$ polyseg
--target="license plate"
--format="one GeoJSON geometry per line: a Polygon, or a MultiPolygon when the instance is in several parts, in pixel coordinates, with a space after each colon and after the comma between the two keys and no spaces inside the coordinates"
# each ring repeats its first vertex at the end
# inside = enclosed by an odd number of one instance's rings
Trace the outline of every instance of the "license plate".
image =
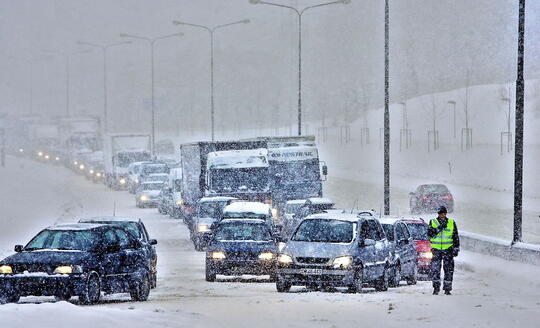
{"type": "Polygon", "coordinates": [[[301,272],[302,274],[307,275],[322,275],[323,271],[322,269],[302,269],[301,272]]]}

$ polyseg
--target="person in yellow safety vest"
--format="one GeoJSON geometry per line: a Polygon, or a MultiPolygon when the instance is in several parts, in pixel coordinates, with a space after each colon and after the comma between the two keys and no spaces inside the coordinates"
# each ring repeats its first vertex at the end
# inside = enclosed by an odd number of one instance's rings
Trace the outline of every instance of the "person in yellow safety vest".
{"type": "Polygon", "coordinates": [[[430,273],[433,286],[433,295],[439,295],[441,284],[441,265],[444,270],[444,274],[443,289],[446,295],[451,295],[454,267],[454,257],[458,256],[460,244],[457,226],[454,220],[447,218],[447,209],[443,206],[438,209],[438,217],[430,221],[428,229],[428,236],[430,239],[433,256],[431,262],[431,268],[430,273]]]}

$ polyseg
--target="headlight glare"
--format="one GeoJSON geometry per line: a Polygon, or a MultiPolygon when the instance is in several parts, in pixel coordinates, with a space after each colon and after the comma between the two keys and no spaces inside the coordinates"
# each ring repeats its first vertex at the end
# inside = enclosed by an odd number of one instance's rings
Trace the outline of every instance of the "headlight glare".
{"type": "Polygon", "coordinates": [[[123,185],[124,184],[126,184],[126,179],[125,178],[121,178],[119,181],[119,183],[123,185]]]}
{"type": "Polygon", "coordinates": [[[208,232],[210,231],[210,227],[206,224],[198,224],[198,232],[208,232]]]}
{"type": "Polygon", "coordinates": [[[263,252],[265,253],[261,253],[258,258],[261,260],[265,260],[268,261],[273,259],[274,258],[274,254],[271,252],[263,252]]]}
{"type": "Polygon", "coordinates": [[[226,258],[225,254],[223,252],[219,251],[214,251],[216,252],[212,252],[211,255],[212,259],[218,260],[222,260],[226,258]]]}
{"type": "Polygon", "coordinates": [[[0,274],[12,274],[13,272],[12,267],[8,265],[3,265],[1,266],[0,267],[0,274]]]}
{"type": "Polygon", "coordinates": [[[67,265],[65,266],[59,266],[54,270],[54,274],[65,274],[82,273],[82,269],[80,266],[76,265],[72,266],[71,265],[67,265]]]}
{"type": "Polygon", "coordinates": [[[428,259],[432,259],[433,257],[433,253],[431,252],[421,252],[419,255],[420,258],[428,259]]]}
{"type": "Polygon", "coordinates": [[[143,201],[144,201],[148,200],[148,196],[144,195],[142,195],[141,197],[140,195],[140,200],[143,201]]]}
{"type": "Polygon", "coordinates": [[[333,267],[336,268],[349,268],[351,265],[353,261],[351,256],[341,256],[343,257],[338,257],[334,259],[333,263],[333,267]]]}
{"type": "Polygon", "coordinates": [[[286,254],[280,254],[278,257],[278,262],[282,264],[289,264],[293,262],[293,261],[292,257],[286,254]]]}

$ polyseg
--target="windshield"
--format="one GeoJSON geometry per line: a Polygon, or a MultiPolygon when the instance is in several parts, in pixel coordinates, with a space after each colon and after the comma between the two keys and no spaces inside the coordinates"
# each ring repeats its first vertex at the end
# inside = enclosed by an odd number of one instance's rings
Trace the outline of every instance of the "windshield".
{"type": "Polygon", "coordinates": [[[148,165],[144,166],[143,171],[143,175],[146,175],[158,173],[169,173],[169,168],[164,164],[156,164],[152,165],[148,165]]]}
{"type": "Polygon", "coordinates": [[[268,175],[267,177],[268,168],[244,168],[240,169],[214,169],[210,170],[210,186],[213,191],[223,191],[227,192],[238,191],[248,191],[252,190],[257,191],[263,190],[264,191],[268,189],[268,175]]]}
{"type": "Polygon", "coordinates": [[[273,175],[278,185],[299,183],[306,182],[312,182],[320,180],[319,166],[317,161],[305,161],[301,162],[289,162],[289,163],[273,165],[273,175]]]}
{"type": "Polygon", "coordinates": [[[99,144],[98,140],[95,136],[91,134],[90,135],[86,135],[82,134],[84,135],[75,135],[70,137],[69,142],[71,146],[75,149],[88,149],[94,151],[98,150],[99,148],[99,144]]]}
{"type": "Polygon", "coordinates": [[[259,214],[251,212],[226,212],[224,215],[224,217],[229,218],[242,218],[257,219],[261,219],[263,220],[268,216],[264,214],[259,214]]]}
{"type": "Polygon", "coordinates": [[[268,241],[272,240],[271,235],[267,227],[263,224],[258,224],[238,222],[239,223],[231,223],[221,224],[217,229],[215,236],[216,240],[221,241],[268,241]]]}
{"type": "Polygon", "coordinates": [[[227,202],[205,202],[200,204],[198,216],[202,218],[216,218],[216,219],[221,217],[223,209],[227,202]]]}
{"type": "Polygon", "coordinates": [[[119,167],[126,167],[130,164],[134,162],[147,161],[151,159],[151,157],[150,153],[146,152],[120,152],[122,153],[117,153],[115,157],[115,165],[119,167]]]}
{"type": "Polygon", "coordinates": [[[414,240],[427,240],[429,239],[427,234],[428,228],[429,227],[425,224],[418,224],[410,223],[412,224],[407,224],[407,225],[412,236],[414,240]]]}
{"type": "Polygon", "coordinates": [[[393,225],[389,224],[382,224],[383,230],[384,230],[388,241],[394,241],[394,234],[393,225]]]}
{"type": "Polygon", "coordinates": [[[344,221],[328,219],[309,219],[302,222],[291,240],[295,241],[314,242],[337,243],[349,243],[353,241],[356,229],[355,230],[356,223],[344,221]]]}
{"type": "Polygon", "coordinates": [[[163,183],[146,183],[141,185],[141,190],[147,190],[145,191],[152,190],[161,190],[163,186],[163,183]]]}
{"type": "Polygon", "coordinates": [[[31,240],[25,248],[25,250],[55,249],[64,250],[73,250],[90,251],[96,249],[100,242],[100,237],[98,232],[85,230],[86,231],[74,231],[44,230],[31,240]]]}

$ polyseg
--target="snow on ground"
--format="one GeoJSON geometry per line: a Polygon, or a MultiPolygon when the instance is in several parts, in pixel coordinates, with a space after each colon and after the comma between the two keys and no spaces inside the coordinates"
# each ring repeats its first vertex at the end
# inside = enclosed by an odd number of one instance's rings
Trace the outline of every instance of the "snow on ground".
{"type": "MultiPolygon", "coordinates": [[[[53,303],[53,298],[39,297],[22,298],[20,304],[0,305],[0,318],[11,327],[32,327],[38,323],[43,327],[103,327],[122,326],[143,327],[156,326],[179,327],[347,327],[360,326],[401,327],[405,326],[432,327],[450,318],[453,327],[507,327],[513,325],[524,327],[537,327],[540,320],[540,298],[539,267],[505,261],[464,251],[457,260],[454,296],[432,296],[430,283],[424,281],[415,286],[404,286],[381,293],[370,290],[363,294],[347,294],[340,291],[316,292],[297,287],[289,294],[277,294],[274,284],[255,279],[222,278],[219,282],[209,283],[204,280],[204,253],[194,251],[186,228],[181,222],[159,215],[155,209],[136,209],[133,195],[123,192],[113,192],[100,185],[95,185],[62,168],[49,166],[8,157],[9,168],[0,169],[0,178],[4,183],[0,191],[2,197],[11,201],[0,203],[0,229],[3,233],[0,243],[0,254],[10,254],[14,244],[26,242],[38,230],[58,220],[65,222],[71,216],[110,215],[115,201],[118,215],[130,215],[142,217],[152,237],[158,239],[158,288],[152,291],[149,302],[132,303],[127,295],[114,295],[105,297],[103,302],[95,306],[78,306],[76,300],[71,303],[53,303]]],[[[335,180],[327,185],[327,190],[337,196],[354,183],[335,180]]],[[[370,192],[369,185],[362,184],[358,188],[370,192]]]]}

